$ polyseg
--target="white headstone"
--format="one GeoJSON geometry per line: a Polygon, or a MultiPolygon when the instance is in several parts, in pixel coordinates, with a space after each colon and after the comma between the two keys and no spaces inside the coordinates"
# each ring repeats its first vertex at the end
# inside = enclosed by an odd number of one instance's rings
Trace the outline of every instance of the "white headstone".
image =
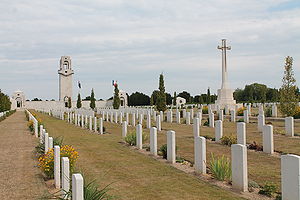
{"type": "Polygon", "coordinates": [[[151,129],[150,127],[150,152],[154,155],[156,156],[157,154],[157,129],[156,127],[152,127],[151,129]]]}
{"type": "Polygon", "coordinates": [[[127,134],[127,122],[125,121],[123,121],[122,126],[122,138],[125,138],[127,134]]]}
{"type": "Polygon", "coordinates": [[[61,176],[63,193],[66,194],[70,189],[70,168],[69,170],[70,166],[69,159],[68,157],[62,157],[62,167],[61,176]]]}
{"type": "Polygon", "coordinates": [[[285,120],[285,131],[287,136],[293,137],[294,135],[294,118],[292,117],[286,117],[285,120]]]}
{"type": "Polygon", "coordinates": [[[215,123],[215,140],[216,142],[220,142],[222,137],[223,137],[223,124],[221,120],[217,120],[215,123]]]}
{"type": "Polygon", "coordinates": [[[84,200],[83,184],[84,184],[82,175],[80,174],[73,174],[72,177],[72,200],[84,200]]]}
{"type": "Polygon", "coordinates": [[[272,154],[274,153],[274,149],[273,136],[273,126],[271,125],[265,125],[263,128],[263,152],[267,153],[272,154]]]}
{"type": "Polygon", "coordinates": [[[193,129],[194,137],[198,137],[200,134],[200,122],[199,118],[194,118],[193,123],[193,129]]]}
{"type": "Polygon", "coordinates": [[[195,142],[194,143],[195,155],[194,153],[195,167],[195,172],[198,173],[206,174],[206,139],[203,137],[198,136],[194,138],[195,142]]]}
{"type": "Polygon", "coordinates": [[[60,187],[60,147],[58,146],[54,146],[54,176],[55,188],[59,189],[60,187]]]}
{"type": "Polygon", "coordinates": [[[157,130],[157,131],[161,131],[161,121],[160,117],[162,116],[158,115],[157,116],[156,124],[157,130]]]}
{"type": "Polygon", "coordinates": [[[175,135],[175,131],[171,131],[171,130],[167,132],[167,160],[171,163],[175,163],[176,161],[176,150],[175,135]]]}
{"type": "Polygon", "coordinates": [[[234,144],[231,146],[232,172],[232,185],[233,189],[235,189],[244,192],[248,191],[248,178],[247,159],[247,149],[245,145],[238,144],[234,144]]]}
{"type": "Polygon", "coordinates": [[[138,149],[142,149],[142,125],[140,124],[139,123],[136,127],[136,145],[138,149]]]}
{"type": "Polygon", "coordinates": [[[242,122],[238,122],[240,123],[237,123],[237,143],[239,144],[246,145],[246,123],[242,122]]]}

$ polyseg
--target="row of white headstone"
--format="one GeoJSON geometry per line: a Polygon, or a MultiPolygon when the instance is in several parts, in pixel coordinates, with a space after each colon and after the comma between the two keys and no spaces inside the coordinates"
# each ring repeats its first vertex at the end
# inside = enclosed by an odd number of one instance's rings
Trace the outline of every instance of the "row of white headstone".
{"type": "Polygon", "coordinates": [[[26,111],[28,115],[30,121],[31,120],[33,122],[33,126],[34,132],[35,137],[38,137],[38,121],[27,109],[26,111]]]}
{"type": "MultiPolygon", "coordinates": [[[[68,157],[64,157],[60,158],[60,146],[56,145],[55,147],[54,145],[54,180],[55,188],[60,189],[62,189],[63,194],[61,195],[66,198],[67,193],[70,191],[70,166],[69,159],[68,157]]],[[[78,174],[72,174],[72,200],[84,200],[83,186],[83,178],[81,174],[77,173],[78,174]]],[[[49,135],[44,128],[42,124],[39,128],[40,143],[43,144],[44,142],[44,152],[45,154],[49,152],[49,150],[53,149],[53,137],[50,137],[49,135]]],[[[33,115],[27,110],[25,111],[30,115],[29,120],[37,121],[33,115]]],[[[38,138],[38,133],[37,136],[38,138]]]]}
{"type": "Polygon", "coordinates": [[[0,117],[6,116],[9,111],[3,111],[5,112],[0,112],[0,117]]]}

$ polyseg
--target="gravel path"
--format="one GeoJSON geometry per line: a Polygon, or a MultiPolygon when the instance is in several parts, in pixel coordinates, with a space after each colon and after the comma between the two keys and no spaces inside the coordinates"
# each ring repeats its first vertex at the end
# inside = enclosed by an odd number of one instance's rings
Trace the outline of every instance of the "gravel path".
{"type": "Polygon", "coordinates": [[[47,191],[45,183],[42,179],[40,170],[37,167],[37,160],[34,156],[34,148],[38,140],[28,131],[26,118],[24,111],[18,111],[0,123],[0,198],[1,200],[38,199],[47,191]]]}

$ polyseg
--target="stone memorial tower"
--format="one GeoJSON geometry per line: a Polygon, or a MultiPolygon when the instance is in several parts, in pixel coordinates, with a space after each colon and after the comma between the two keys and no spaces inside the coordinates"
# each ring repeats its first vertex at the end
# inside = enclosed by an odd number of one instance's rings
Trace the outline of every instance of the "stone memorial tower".
{"type": "Polygon", "coordinates": [[[72,89],[73,85],[72,76],[74,73],[74,72],[72,69],[71,60],[70,56],[62,56],[60,60],[60,66],[58,71],[59,77],[59,101],[64,101],[62,102],[68,103],[68,99],[71,98],[72,98],[72,89]]]}
{"type": "Polygon", "coordinates": [[[214,103],[219,106],[220,109],[224,109],[227,106],[232,109],[235,107],[236,103],[236,102],[233,97],[233,90],[229,88],[228,78],[227,71],[227,54],[226,56],[227,50],[231,50],[231,48],[230,46],[226,46],[226,39],[222,39],[222,46],[218,46],[217,48],[221,50],[222,50],[222,82],[221,89],[218,90],[218,97],[216,102],[214,103]]]}

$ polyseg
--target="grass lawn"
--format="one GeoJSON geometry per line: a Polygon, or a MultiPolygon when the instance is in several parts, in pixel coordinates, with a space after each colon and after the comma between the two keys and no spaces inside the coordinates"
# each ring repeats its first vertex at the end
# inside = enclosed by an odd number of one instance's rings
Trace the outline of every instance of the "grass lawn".
{"type": "Polygon", "coordinates": [[[242,199],[230,192],[211,185],[200,180],[193,176],[184,173],[168,165],[157,161],[150,157],[137,152],[119,143],[121,140],[121,126],[116,124],[104,123],[107,132],[112,134],[99,135],[93,134],[88,130],[84,130],[68,123],[48,116],[40,113],[36,113],[42,121],[48,133],[54,137],[63,136],[65,144],[73,145],[75,149],[79,152],[79,157],[77,165],[84,173],[85,175],[97,180],[103,186],[112,183],[110,193],[117,196],[121,199],[223,199],[242,199]]]}

